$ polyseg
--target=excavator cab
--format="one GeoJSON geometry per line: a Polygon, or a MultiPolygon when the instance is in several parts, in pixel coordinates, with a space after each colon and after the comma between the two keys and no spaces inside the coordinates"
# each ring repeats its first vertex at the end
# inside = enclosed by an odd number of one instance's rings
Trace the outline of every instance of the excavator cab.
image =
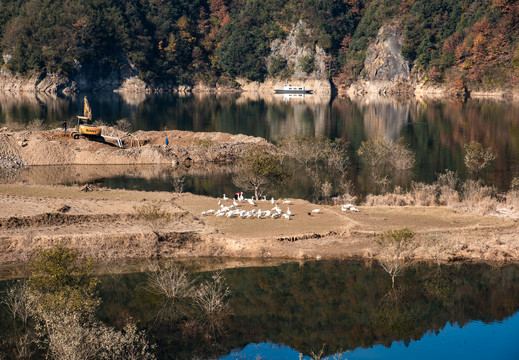
{"type": "Polygon", "coordinates": [[[84,100],[84,112],[83,116],[77,115],[77,124],[75,129],[72,133],[72,137],[77,140],[81,135],[86,136],[93,137],[97,137],[101,136],[101,129],[98,127],[92,125],[92,111],[89,104],[87,97],[85,95],[84,100]]]}

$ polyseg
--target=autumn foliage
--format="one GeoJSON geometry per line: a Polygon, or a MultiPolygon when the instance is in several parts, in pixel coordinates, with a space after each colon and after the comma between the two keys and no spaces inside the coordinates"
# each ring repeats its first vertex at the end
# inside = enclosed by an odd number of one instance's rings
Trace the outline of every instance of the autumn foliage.
{"type": "Polygon", "coordinates": [[[293,25],[303,19],[312,33],[305,45],[314,50],[319,46],[327,52],[327,74],[338,87],[349,84],[362,76],[367,49],[383,25],[390,23],[399,25],[403,32],[402,56],[407,59],[414,74],[432,83],[446,83],[453,89],[517,86],[519,79],[519,3],[511,0],[480,1],[476,0],[289,0],[281,2],[274,0],[125,0],[58,0],[50,2],[43,0],[3,0],[0,4],[0,66],[10,71],[28,75],[40,72],[54,72],[74,75],[79,71],[89,69],[137,69],[141,78],[151,83],[216,84],[222,81],[229,85],[238,78],[263,81],[267,76],[283,76],[267,68],[272,41],[286,37],[293,25]]]}

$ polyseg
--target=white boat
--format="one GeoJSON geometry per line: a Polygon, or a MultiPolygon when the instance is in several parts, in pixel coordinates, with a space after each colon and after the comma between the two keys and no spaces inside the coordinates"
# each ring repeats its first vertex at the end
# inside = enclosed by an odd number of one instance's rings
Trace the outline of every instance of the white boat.
{"type": "Polygon", "coordinates": [[[281,90],[277,89],[276,88],[275,93],[284,94],[297,94],[297,93],[301,94],[307,93],[311,93],[312,90],[306,90],[305,87],[301,86],[293,86],[289,84],[284,84],[283,89],[281,90]]]}

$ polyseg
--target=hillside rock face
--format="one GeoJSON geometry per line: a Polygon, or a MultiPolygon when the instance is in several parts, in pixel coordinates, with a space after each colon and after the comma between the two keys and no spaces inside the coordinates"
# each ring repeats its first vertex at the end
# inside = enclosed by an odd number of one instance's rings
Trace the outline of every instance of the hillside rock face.
{"type": "Polygon", "coordinates": [[[300,21],[293,26],[289,34],[285,40],[277,39],[271,43],[271,54],[267,61],[268,67],[276,56],[282,58],[287,62],[287,66],[292,73],[291,80],[326,80],[326,62],[327,56],[324,50],[317,45],[305,43],[305,39],[310,39],[313,31],[308,27],[304,21],[300,21]],[[300,65],[301,59],[306,56],[314,55],[314,62],[315,70],[310,73],[304,72],[300,65]]]}
{"type": "Polygon", "coordinates": [[[300,21],[294,25],[285,40],[277,39],[271,43],[271,53],[267,60],[267,67],[270,68],[273,62],[277,60],[282,60],[285,64],[281,72],[273,77],[268,77],[263,83],[255,82],[251,82],[241,79],[237,80],[244,91],[271,94],[277,89],[283,89],[283,85],[288,83],[294,86],[302,86],[310,90],[317,95],[331,95],[331,86],[326,74],[326,64],[329,57],[323,49],[313,42],[312,37],[312,30],[308,27],[304,21],[300,21]],[[301,65],[302,59],[313,55],[314,64],[314,70],[308,73],[304,71],[301,65]]]}
{"type": "Polygon", "coordinates": [[[374,43],[368,48],[364,66],[366,74],[365,79],[368,81],[390,81],[409,80],[410,76],[409,64],[403,57],[401,53],[402,47],[402,31],[397,27],[393,25],[389,25],[381,28],[374,43]]]}
{"type": "Polygon", "coordinates": [[[383,26],[379,31],[376,40],[368,47],[364,67],[364,76],[350,87],[347,92],[350,94],[369,93],[378,93],[382,94],[391,93],[409,93],[413,83],[409,64],[403,57],[401,53],[402,47],[402,30],[393,24],[383,26]]]}

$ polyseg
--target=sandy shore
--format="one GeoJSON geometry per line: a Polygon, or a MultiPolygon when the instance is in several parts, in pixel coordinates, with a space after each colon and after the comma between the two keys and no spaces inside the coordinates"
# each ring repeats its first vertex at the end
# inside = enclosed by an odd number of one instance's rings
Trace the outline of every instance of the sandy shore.
{"type": "MultiPolygon", "coordinates": [[[[519,261],[519,223],[509,219],[469,214],[444,207],[359,207],[360,212],[342,212],[340,206],[319,206],[300,199],[277,199],[276,202],[285,212],[289,206],[292,215],[289,219],[249,219],[203,216],[202,211],[218,208],[218,199],[190,194],[98,189],[87,193],[78,187],[11,185],[0,185],[0,263],[9,263],[27,260],[35,249],[60,244],[78,248],[82,254],[104,260],[110,259],[204,257],[314,259],[378,258],[381,250],[375,241],[384,231],[408,227],[416,233],[413,249],[409,256],[413,259],[448,262],[461,261],[519,261]],[[148,222],[137,216],[136,209],[148,204],[155,204],[172,215],[171,220],[161,228],[158,237],[148,222]],[[321,212],[309,215],[314,208],[321,212]]],[[[242,201],[237,207],[243,209],[271,209],[270,201],[260,201],[254,206],[242,201]]]]}

